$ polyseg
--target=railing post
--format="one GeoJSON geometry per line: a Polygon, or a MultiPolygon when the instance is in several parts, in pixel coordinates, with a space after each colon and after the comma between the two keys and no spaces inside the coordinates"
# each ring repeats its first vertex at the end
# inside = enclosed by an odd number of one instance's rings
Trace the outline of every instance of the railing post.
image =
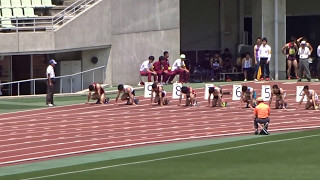
{"type": "Polygon", "coordinates": [[[103,66],[102,70],[103,69],[102,79],[103,77],[102,81],[103,79],[103,85],[105,82],[105,68],[103,66]]]}
{"type": "Polygon", "coordinates": [[[84,80],[83,82],[83,73],[81,73],[81,90],[83,90],[84,85],[83,84],[84,80]]]}
{"type": "Polygon", "coordinates": [[[36,31],[35,28],[35,19],[33,19],[33,27],[34,33],[36,31]]]}
{"type": "Polygon", "coordinates": [[[20,82],[18,82],[18,93],[17,91],[19,97],[20,95],[20,82]]]}
{"type": "Polygon", "coordinates": [[[36,81],[34,79],[33,84],[33,95],[35,95],[36,89],[35,91],[36,85],[35,87],[36,81]]]}
{"type": "Polygon", "coordinates": [[[62,79],[64,78],[60,77],[60,95],[62,92],[62,79]]]}
{"type": "Polygon", "coordinates": [[[94,83],[95,82],[94,71],[93,69],[92,71],[92,81],[93,79],[92,83],[94,83]]]}
{"type": "Polygon", "coordinates": [[[72,76],[70,79],[71,83],[70,87],[71,86],[70,92],[73,93],[73,85],[72,76]]]}

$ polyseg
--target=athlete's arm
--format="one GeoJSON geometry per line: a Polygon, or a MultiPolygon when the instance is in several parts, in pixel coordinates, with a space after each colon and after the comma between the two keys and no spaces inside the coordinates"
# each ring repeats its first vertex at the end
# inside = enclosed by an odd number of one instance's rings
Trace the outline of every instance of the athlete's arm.
{"type": "Polygon", "coordinates": [[[88,98],[86,104],[88,104],[91,97],[91,91],[89,91],[88,94],[88,98]]]}
{"type": "Polygon", "coordinates": [[[306,93],[302,92],[302,96],[297,108],[298,110],[303,101],[305,94],[306,93]]]}
{"type": "Polygon", "coordinates": [[[118,90],[118,93],[116,97],[115,104],[116,105],[121,92],[122,91],[118,90]]]}

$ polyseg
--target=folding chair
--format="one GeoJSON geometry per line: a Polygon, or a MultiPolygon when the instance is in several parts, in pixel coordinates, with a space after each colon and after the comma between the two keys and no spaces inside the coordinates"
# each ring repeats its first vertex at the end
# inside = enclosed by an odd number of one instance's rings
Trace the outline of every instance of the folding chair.
{"type": "Polygon", "coordinates": [[[269,135],[270,133],[268,131],[268,123],[269,125],[268,121],[267,123],[263,125],[263,124],[258,123],[259,128],[260,126],[260,130],[259,134],[262,135],[269,135]]]}

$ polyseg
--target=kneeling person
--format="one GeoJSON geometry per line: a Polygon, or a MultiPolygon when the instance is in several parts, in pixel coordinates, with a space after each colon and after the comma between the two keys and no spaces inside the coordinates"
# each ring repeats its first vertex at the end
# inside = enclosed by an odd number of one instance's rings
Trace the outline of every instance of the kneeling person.
{"type": "Polygon", "coordinates": [[[211,95],[213,95],[212,106],[213,107],[219,106],[220,108],[222,105],[222,89],[219,87],[209,87],[209,91],[208,89],[209,93],[208,102],[208,107],[210,107],[211,95]]]}
{"type": "Polygon", "coordinates": [[[138,104],[139,100],[137,99],[135,99],[135,91],[131,86],[127,85],[120,84],[119,86],[118,84],[118,93],[116,97],[115,104],[116,106],[119,97],[121,93],[123,93],[121,97],[122,102],[123,101],[127,101],[126,105],[134,105],[138,104]]]}
{"type": "Polygon", "coordinates": [[[269,107],[271,105],[273,96],[275,95],[276,96],[275,107],[277,109],[286,109],[287,105],[287,103],[285,101],[286,97],[286,93],[283,89],[278,87],[278,85],[273,85],[270,99],[269,103],[269,107]]]}
{"type": "Polygon", "coordinates": [[[307,98],[307,102],[305,106],[305,109],[310,109],[312,108],[316,110],[317,108],[318,110],[318,96],[316,92],[314,90],[310,89],[309,90],[309,86],[304,86],[301,99],[297,108],[298,110],[300,106],[303,101],[305,95],[307,98]]]}
{"type": "Polygon", "coordinates": [[[269,121],[270,123],[270,117],[269,119],[270,113],[270,107],[266,104],[263,102],[263,98],[261,97],[257,98],[257,100],[258,105],[255,108],[254,113],[255,117],[254,122],[255,134],[258,134],[258,123],[264,125],[264,129],[266,130],[266,134],[270,134],[267,132],[269,121]]]}
{"type": "Polygon", "coordinates": [[[186,96],[186,106],[192,105],[190,106],[196,106],[197,104],[196,99],[195,101],[196,93],[192,88],[193,87],[189,87],[183,86],[181,89],[181,93],[180,95],[179,102],[178,106],[180,106],[182,98],[182,95],[185,94],[186,96]]]}
{"type": "Polygon", "coordinates": [[[88,99],[86,103],[87,104],[89,103],[90,99],[95,100],[97,100],[96,104],[108,104],[109,100],[109,98],[106,98],[104,89],[102,88],[100,84],[96,83],[92,83],[94,84],[89,85],[89,88],[88,99]],[[93,95],[92,93],[93,91],[93,95]]]}
{"type": "Polygon", "coordinates": [[[240,101],[240,107],[241,109],[242,102],[246,102],[247,103],[246,108],[254,108],[256,103],[256,93],[254,89],[250,87],[244,86],[242,86],[242,89],[240,101]]]}
{"type": "Polygon", "coordinates": [[[154,103],[158,103],[158,105],[162,106],[165,105],[166,105],[170,102],[164,97],[166,96],[166,92],[163,87],[163,86],[160,85],[156,83],[153,83],[151,93],[151,106],[153,102],[153,94],[155,93],[154,103]]]}

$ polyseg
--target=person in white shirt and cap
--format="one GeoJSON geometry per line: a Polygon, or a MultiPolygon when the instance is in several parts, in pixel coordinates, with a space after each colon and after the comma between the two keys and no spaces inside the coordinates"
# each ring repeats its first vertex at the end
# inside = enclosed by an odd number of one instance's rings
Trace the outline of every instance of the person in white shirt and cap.
{"type": "Polygon", "coordinates": [[[54,94],[55,75],[55,73],[54,68],[57,63],[54,59],[51,59],[49,62],[49,66],[48,66],[46,71],[47,81],[47,89],[46,104],[50,107],[54,106],[53,96],[54,94]]]}
{"type": "Polygon", "coordinates": [[[172,66],[172,71],[175,73],[170,77],[169,82],[170,82],[174,79],[175,75],[179,74],[179,82],[182,83],[187,83],[189,79],[189,74],[190,74],[188,69],[186,67],[185,62],[184,62],[186,58],[185,54],[181,54],[179,59],[178,59],[174,62],[172,66]]]}
{"type": "Polygon", "coordinates": [[[320,44],[317,49],[318,62],[317,67],[317,78],[319,79],[316,80],[317,82],[320,81],[320,44]]]}
{"type": "Polygon", "coordinates": [[[311,53],[310,49],[307,46],[307,45],[306,41],[301,41],[300,45],[302,46],[299,49],[298,54],[300,59],[299,62],[299,77],[298,82],[300,82],[303,75],[303,70],[305,70],[307,79],[310,83],[311,79],[311,76],[309,68],[309,63],[308,61],[310,57],[311,53]]]}

